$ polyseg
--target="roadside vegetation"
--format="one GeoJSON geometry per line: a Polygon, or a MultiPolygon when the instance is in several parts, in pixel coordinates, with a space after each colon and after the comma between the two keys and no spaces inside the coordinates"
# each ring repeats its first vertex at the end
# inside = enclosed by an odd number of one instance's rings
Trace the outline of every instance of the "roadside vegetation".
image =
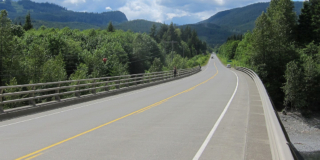
{"type": "MultiPolygon", "coordinates": [[[[6,11],[2,9],[0,17],[0,86],[52,82],[57,81],[82,79],[122,75],[149,72],[154,72],[171,70],[175,67],[182,69],[195,67],[200,64],[204,65],[210,57],[207,53],[207,44],[199,39],[195,30],[192,30],[188,27],[180,29],[172,24],[169,25],[163,24],[159,27],[154,24],[150,30],[150,34],[142,33],[136,33],[129,31],[117,30],[110,21],[105,30],[97,29],[90,29],[82,31],[75,29],[65,28],[61,29],[53,28],[48,28],[43,26],[38,29],[34,29],[30,14],[27,14],[25,24],[16,25],[11,22],[6,11]]],[[[15,92],[10,90],[4,90],[4,92],[15,92]]],[[[16,106],[4,106],[7,108],[12,108],[16,106]]],[[[3,100],[7,100],[13,97],[7,97],[3,100]]]]}
{"type": "Polygon", "coordinates": [[[264,83],[273,101],[279,110],[284,108],[301,111],[305,116],[314,111],[319,112],[320,108],[320,67],[320,1],[316,0],[305,1],[299,17],[297,17],[293,9],[293,2],[289,0],[272,0],[268,9],[257,18],[255,27],[253,31],[248,31],[241,39],[236,36],[230,37],[227,42],[220,46],[218,52],[219,56],[229,60],[235,60],[239,63],[237,65],[250,68],[257,72],[264,83]]]}

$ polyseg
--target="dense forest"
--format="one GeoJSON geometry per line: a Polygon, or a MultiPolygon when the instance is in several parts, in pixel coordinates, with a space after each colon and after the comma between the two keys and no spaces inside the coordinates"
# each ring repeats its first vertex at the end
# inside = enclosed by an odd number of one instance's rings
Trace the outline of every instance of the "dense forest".
{"type": "Polygon", "coordinates": [[[81,31],[68,28],[61,29],[47,28],[43,26],[38,29],[33,29],[31,15],[27,14],[25,22],[22,26],[13,24],[9,18],[6,11],[2,9],[0,19],[1,26],[0,29],[0,61],[1,85],[10,85],[58,81],[70,79],[78,79],[119,75],[159,71],[166,70],[170,70],[176,65],[178,69],[192,67],[204,62],[207,56],[203,56],[207,49],[206,43],[199,40],[196,31],[189,28],[184,29],[180,29],[172,24],[168,25],[162,24],[158,29],[155,24],[150,30],[150,34],[142,33],[136,33],[129,31],[116,30],[111,21],[105,30],[97,29],[92,29],[81,31]],[[108,58],[107,62],[103,63],[102,58],[108,58]],[[174,41],[173,46],[170,41],[174,41]]]}
{"type": "Polygon", "coordinates": [[[126,22],[125,22],[118,24],[115,25],[116,28],[119,29],[126,31],[130,30],[134,32],[143,33],[148,33],[150,32],[150,28],[154,25],[156,25],[157,28],[160,28],[161,24],[162,23],[153,22],[140,19],[142,20],[134,20],[126,22]]]}
{"type": "Polygon", "coordinates": [[[300,16],[297,16],[293,9],[295,4],[289,0],[272,0],[268,9],[257,18],[254,30],[248,32],[242,37],[236,36],[230,37],[228,41],[219,48],[219,56],[229,59],[234,59],[235,64],[250,68],[257,72],[264,83],[274,103],[278,109],[286,108],[300,111],[305,115],[314,111],[320,111],[320,67],[320,1],[316,0],[304,1],[300,16]]]}

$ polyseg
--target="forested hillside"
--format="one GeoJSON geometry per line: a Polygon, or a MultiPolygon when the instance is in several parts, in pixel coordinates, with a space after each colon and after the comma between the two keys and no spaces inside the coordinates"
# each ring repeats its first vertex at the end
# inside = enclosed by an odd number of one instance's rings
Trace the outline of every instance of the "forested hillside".
{"type": "MultiPolygon", "coordinates": [[[[49,22],[71,23],[77,22],[80,24],[84,23],[95,26],[102,27],[106,26],[111,21],[116,24],[128,21],[127,20],[126,15],[119,11],[106,12],[102,13],[94,13],[76,12],[68,10],[60,6],[50,3],[39,3],[33,2],[29,0],[20,0],[16,2],[11,0],[7,0],[4,2],[0,2],[0,10],[4,9],[8,11],[8,17],[13,20],[20,17],[24,17],[29,11],[34,20],[37,20],[49,22]]],[[[15,22],[20,23],[17,19],[15,22]]],[[[50,25],[46,27],[51,27],[50,25]]]]}
{"type": "Polygon", "coordinates": [[[130,21],[115,25],[116,29],[120,29],[126,31],[130,30],[134,32],[143,33],[149,33],[150,30],[153,24],[154,24],[159,28],[161,25],[161,23],[153,22],[145,20],[132,20],[134,21],[130,21]]]}
{"type": "MultiPolygon", "coordinates": [[[[266,12],[266,11],[270,4],[270,2],[265,2],[267,3],[257,3],[246,6],[241,8],[237,8],[220,12],[214,15],[208,19],[198,23],[212,23],[221,26],[226,26],[233,29],[241,32],[245,32],[249,30],[253,30],[253,29],[255,25],[254,23],[256,19],[260,16],[263,11],[266,12]]],[[[295,11],[297,15],[300,15],[302,6],[303,6],[303,2],[294,2],[294,13],[295,11]]]]}
{"type": "Polygon", "coordinates": [[[255,23],[255,28],[245,34],[243,39],[232,37],[224,44],[219,49],[218,55],[222,58],[229,59],[233,59],[234,64],[250,68],[257,72],[264,83],[273,101],[280,110],[284,108],[301,111],[305,116],[315,111],[320,111],[320,55],[320,0],[312,0],[304,2],[302,10],[297,22],[293,2],[288,0],[278,0],[276,1],[271,1],[270,7],[258,17],[255,23]]]}
{"type": "Polygon", "coordinates": [[[210,23],[205,23],[201,24],[194,24],[184,25],[179,28],[184,28],[188,26],[196,30],[198,34],[200,39],[207,42],[211,47],[213,47],[217,45],[222,44],[225,42],[226,37],[227,37],[234,34],[241,34],[241,32],[234,32],[230,31],[231,29],[227,27],[223,27],[210,23]]]}

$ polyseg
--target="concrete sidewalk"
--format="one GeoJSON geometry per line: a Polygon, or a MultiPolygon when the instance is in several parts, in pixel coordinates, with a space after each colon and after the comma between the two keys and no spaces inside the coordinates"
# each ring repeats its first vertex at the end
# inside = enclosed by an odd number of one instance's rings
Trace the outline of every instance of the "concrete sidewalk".
{"type": "Polygon", "coordinates": [[[200,159],[213,159],[230,160],[247,159],[268,160],[272,159],[265,119],[261,101],[257,88],[253,80],[243,72],[235,71],[239,78],[239,88],[229,108],[208,145],[205,150],[200,159]]]}

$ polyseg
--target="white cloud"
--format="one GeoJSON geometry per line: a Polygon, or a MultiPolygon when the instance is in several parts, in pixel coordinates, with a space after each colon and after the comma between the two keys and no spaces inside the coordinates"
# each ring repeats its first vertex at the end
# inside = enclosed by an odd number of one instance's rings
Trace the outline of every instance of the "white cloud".
{"type": "Polygon", "coordinates": [[[165,20],[165,16],[163,13],[163,7],[155,3],[155,1],[139,0],[136,0],[132,1],[127,1],[127,4],[126,2],[125,6],[119,8],[120,11],[124,12],[129,20],[138,19],[145,19],[158,22],[162,22],[165,20]]]}
{"type": "Polygon", "coordinates": [[[99,12],[103,12],[113,10],[119,10],[125,13],[129,20],[140,19],[144,19],[152,21],[163,22],[169,23],[172,21],[179,24],[192,23],[196,23],[210,17],[211,16],[218,12],[226,9],[230,9],[238,7],[242,7],[253,3],[271,1],[269,0],[31,0],[37,2],[45,2],[54,3],[65,7],[70,10],[76,11],[99,12]]]}
{"type": "Polygon", "coordinates": [[[64,0],[63,3],[68,3],[75,4],[82,3],[86,3],[86,0],[64,0]]]}

